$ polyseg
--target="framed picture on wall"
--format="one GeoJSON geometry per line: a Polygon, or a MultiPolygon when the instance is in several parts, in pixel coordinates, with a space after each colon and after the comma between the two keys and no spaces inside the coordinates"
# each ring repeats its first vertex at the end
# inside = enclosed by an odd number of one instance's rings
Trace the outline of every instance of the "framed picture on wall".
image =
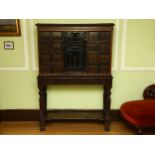
{"type": "Polygon", "coordinates": [[[0,36],[20,36],[20,23],[19,19],[0,19],[0,36]]]}

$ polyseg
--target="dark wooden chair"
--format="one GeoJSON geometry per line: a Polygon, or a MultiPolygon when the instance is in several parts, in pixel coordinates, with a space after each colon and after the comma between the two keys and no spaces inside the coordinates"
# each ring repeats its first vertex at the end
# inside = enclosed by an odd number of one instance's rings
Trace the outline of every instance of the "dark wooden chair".
{"type": "Polygon", "coordinates": [[[144,100],[141,100],[129,101],[122,104],[120,109],[122,117],[129,123],[136,127],[138,132],[138,134],[142,134],[144,128],[155,127],[155,84],[154,84],[145,88],[143,94],[144,100]]]}

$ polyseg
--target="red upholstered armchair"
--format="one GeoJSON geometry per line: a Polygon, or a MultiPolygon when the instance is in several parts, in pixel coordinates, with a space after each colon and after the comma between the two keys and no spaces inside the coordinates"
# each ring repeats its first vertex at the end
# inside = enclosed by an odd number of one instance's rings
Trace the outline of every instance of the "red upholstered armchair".
{"type": "Polygon", "coordinates": [[[146,88],[145,89],[143,93],[144,100],[141,100],[129,101],[123,104],[122,104],[120,109],[122,117],[128,122],[137,128],[138,132],[138,134],[142,134],[143,133],[143,129],[146,128],[151,127],[155,127],[155,84],[154,84],[152,85],[151,85],[146,88]]]}

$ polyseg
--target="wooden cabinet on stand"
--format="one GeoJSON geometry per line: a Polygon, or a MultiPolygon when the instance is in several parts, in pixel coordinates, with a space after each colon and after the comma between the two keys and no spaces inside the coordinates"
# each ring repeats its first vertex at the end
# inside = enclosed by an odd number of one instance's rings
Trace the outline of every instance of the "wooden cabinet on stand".
{"type": "Polygon", "coordinates": [[[39,60],[39,68],[38,83],[40,99],[39,98],[40,106],[40,129],[41,131],[45,130],[45,123],[48,118],[47,107],[47,96],[46,92],[47,88],[47,85],[56,84],[96,84],[103,85],[104,92],[103,97],[103,116],[105,125],[105,129],[107,132],[110,128],[110,99],[112,84],[111,66],[112,58],[112,42],[113,28],[114,24],[110,23],[106,23],[104,24],[37,24],[38,38],[39,60]]]}

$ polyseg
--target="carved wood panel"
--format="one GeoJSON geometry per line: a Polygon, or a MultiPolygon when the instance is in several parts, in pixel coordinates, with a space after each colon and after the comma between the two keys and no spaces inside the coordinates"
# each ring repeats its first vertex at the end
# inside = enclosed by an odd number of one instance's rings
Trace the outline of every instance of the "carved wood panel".
{"type": "Polygon", "coordinates": [[[46,32],[39,32],[39,52],[40,72],[43,73],[60,73],[72,70],[72,71],[81,69],[81,72],[94,73],[101,73],[110,72],[111,65],[110,61],[111,57],[111,40],[112,32],[58,32],[48,32],[44,31],[46,32]]]}

